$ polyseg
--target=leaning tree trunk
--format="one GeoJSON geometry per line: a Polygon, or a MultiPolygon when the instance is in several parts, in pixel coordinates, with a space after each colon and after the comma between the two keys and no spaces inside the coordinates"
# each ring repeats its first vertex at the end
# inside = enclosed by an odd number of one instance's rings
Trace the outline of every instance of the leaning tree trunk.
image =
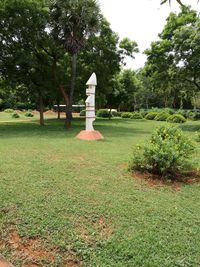
{"type": "Polygon", "coordinates": [[[44,107],[42,94],[40,94],[39,99],[39,105],[40,119],[40,126],[44,126],[44,107]]]}
{"type": "Polygon", "coordinates": [[[61,111],[60,113],[60,99],[58,97],[57,102],[57,117],[59,120],[61,116],[60,115],[61,111]]]}
{"type": "Polygon", "coordinates": [[[71,74],[71,84],[69,98],[69,102],[67,107],[66,108],[66,115],[67,115],[64,126],[67,130],[68,129],[71,127],[72,113],[72,108],[74,93],[76,80],[76,76],[77,60],[77,55],[76,53],[72,55],[72,59],[71,74]]]}

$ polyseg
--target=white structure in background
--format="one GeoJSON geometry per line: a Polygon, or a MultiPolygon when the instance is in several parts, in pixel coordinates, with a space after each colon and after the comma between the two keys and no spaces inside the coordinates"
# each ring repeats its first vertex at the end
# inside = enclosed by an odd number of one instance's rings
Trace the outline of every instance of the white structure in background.
{"type": "Polygon", "coordinates": [[[88,96],[85,102],[86,104],[86,129],[80,132],[76,137],[77,139],[84,140],[100,140],[104,139],[104,138],[100,132],[93,129],[93,123],[95,120],[95,91],[97,83],[96,73],[93,73],[86,84],[88,87],[86,90],[86,95],[88,96]]]}
{"type": "Polygon", "coordinates": [[[94,131],[93,125],[93,121],[94,123],[96,117],[95,116],[95,91],[97,83],[97,80],[96,75],[97,74],[93,73],[86,84],[88,87],[86,90],[86,95],[88,96],[85,102],[86,104],[86,131],[94,131]]]}

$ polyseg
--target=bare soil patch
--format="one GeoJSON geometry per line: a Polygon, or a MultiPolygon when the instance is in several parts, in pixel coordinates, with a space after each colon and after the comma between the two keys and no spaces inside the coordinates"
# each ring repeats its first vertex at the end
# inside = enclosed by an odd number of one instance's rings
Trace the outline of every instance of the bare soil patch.
{"type": "MultiPolygon", "coordinates": [[[[55,261],[57,252],[59,255],[59,250],[56,248],[50,250],[44,247],[44,246],[40,238],[28,238],[30,239],[21,238],[16,230],[13,231],[11,231],[10,235],[7,241],[1,242],[1,248],[6,246],[9,247],[12,253],[13,258],[20,258],[25,263],[21,266],[24,267],[44,267],[44,265],[40,263],[44,261],[49,263],[51,264],[55,261]]],[[[62,254],[61,256],[63,260],[63,265],[61,266],[70,267],[79,267],[81,266],[81,262],[77,259],[75,253],[66,252],[67,255],[62,254]]],[[[1,260],[0,262],[0,267],[8,267],[5,265],[1,265],[1,260]]]]}
{"type": "Polygon", "coordinates": [[[171,176],[172,175],[166,176],[161,176],[153,174],[148,172],[144,172],[134,171],[132,174],[133,177],[139,180],[145,180],[149,185],[153,187],[157,187],[170,186],[175,189],[180,189],[180,187],[186,184],[190,184],[199,183],[200,181],[200,172],[198,171],[193,171],[185,173],[176,173],[175,175],[171,176]]]}

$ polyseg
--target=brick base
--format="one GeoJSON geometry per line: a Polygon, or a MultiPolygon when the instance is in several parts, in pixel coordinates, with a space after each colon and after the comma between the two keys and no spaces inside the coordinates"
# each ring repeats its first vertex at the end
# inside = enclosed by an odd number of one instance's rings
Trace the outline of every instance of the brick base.
{"type": "Polygon", "coordinates": [[[0,254],[0,267],[14,267],[11,263],[7,262],[0,254]]]}
{"type": "Polygon", "coordinates": [[[76,137],[77,139],[84,140],[94,140],[94,141],[96,140],[100,140],[104,139],[104,138],[100,132],[98,131],[88,131],[84,130],[80,132],[76,137]]]}

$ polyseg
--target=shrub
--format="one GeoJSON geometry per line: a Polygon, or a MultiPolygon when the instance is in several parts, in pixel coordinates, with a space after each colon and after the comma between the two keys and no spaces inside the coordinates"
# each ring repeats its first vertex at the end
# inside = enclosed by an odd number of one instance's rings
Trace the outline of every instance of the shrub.
{"type": "Polygon", "coordinates": [[[179,109],[178,112],[177,110],[175,114],[179,114],[186,118],[187,118],[187,111],[182,109],[179,109]]]}
{"type": "Polygon", "coordinates": [[[15,111],[13,109],[7,108],[9,109],[5,109],[4,112],[9,113],[13,113],[15,111]]]}
{"type": "Polygon", "coordinates": [[[86,110],[82,110],[81,112],[80,110],[80,116],[86,116],[86,110]]]}
{"type": "Polygon", "coordinates": [[[138,112],[133,112],[135,113],[132,113],[131,119],[143,119],[142,115],[138,112]]]}
{"type": "Polygon", "coordinates": [[[153,112],[149,112],[145,117],[145,119],[150,120],[154,120],[155,118],[158,114],[158,112],[157,112],[151,111],[153,112]]]}
{"type": "Polygon", "coordinates": [[[148,113],[148,111],[144,109],[140,109],[140,115],[141,113],[142,117],[145,117],[148,113]]]}
{"type": "Polygon", "coordinates": [[[164,111],[162,112],[157,114],[157,116],[155,118],[156,121],[166,121],[170,115],[170,114],[164,111]]]}
{"type": "Polygon", "coordinates": [[[176,112],[174,109],[170,108],[164,108],[163,111],[165,111],[165,112],[170,114],[171,115],[175,114],[176,112]]]}
{"type": "Polygon", "coordinates": [[[195,112],[197,111],[193,112],[193,114],[192,119],[195,120],[200,120],[200,112],[195,112]]]}
{"type": "Polygon", "coordinates": [[[17,113],[15,112],[12,114],[12,118],[20,118],[20,115],[17,113]]]}
{"type": "Polygon", "coordinates": [[[195,112],[188,110],[186,113],[186,118],[193,120],[195,115],[195,112]]]}
{"type": "Polygon", "coordinates": [[[133,113],[129,112],[122,112],[121,117],[124,118],[131,118],[131,117],[133,113]]]}
{"type": "Polygon", "coordinates": [[[178,114],[174,114],[174,115],[169,116],[167,120],[167,122],[178,123],[185,123],[186,121],[185,117],[181,116],[183,115],[178,114]]]}
{"type": "Polygon", "coordinates": [[[196,139],[195,137],[196,141],[196,142],[200,142],[200,132],[196,132],[196,139]]]}
{"type": "Polygon", "coordinates": [[[146,171],[150,172],[154,174],[164,175],[169,174],[174,174],[177,172],[183,171],[185,166],[189,167],[189,159],[194,150],[194,146],[188,137],[184,135],[182,131],[176,127],[162,126],[153,133],[150,139],[150,141],[145,144],[143,148],[138,146],[134,154],[130,167],[131,170],[135,170],[146,171]]]}
{"type": "Polygon", "coordinates": [[[111,112],[112,116],[117,117],[121,117],[121,114],[123,113],[115,111],[114,110],[111,112]]]}
{"type": "Polygon", "coordinates": [[[101,109],[97,111],[97,117],[108,118],[112,117],[112,115],[109,110],[105,109],[101,109]]]}
{"type": "Polygon", "coordinates": [[[27,117],[34,117],[34,115],[30,112],[26,112],[25,115],[27,117]]]}

